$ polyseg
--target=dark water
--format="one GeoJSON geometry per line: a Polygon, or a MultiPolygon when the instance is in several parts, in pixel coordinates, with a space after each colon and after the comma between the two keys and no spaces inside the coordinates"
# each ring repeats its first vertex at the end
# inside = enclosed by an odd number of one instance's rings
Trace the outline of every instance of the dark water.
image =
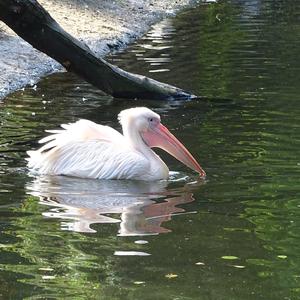
{"type": "Polygon", "coordinates": [[[56,75],[44,80],[37,86],[9,96],[1,106],[0,159],[0,299],[300,299],[300,84],[300,1],[262,0],[242,1],[232,0],[199,5],[157,25],[142,39],[123,53],[112,56],[111,60],[127,70],[144,74],[189,90],[207,98],[189,103],[126,101],[111,99],[80,80],[67,74],[56,75]],[[187,146],[199,160],[208,175],[206,182],[197,182],[194,174],[165,154],[161,154],[173,172],[170,182],[98,181],[59,177],[32,177],[25,168],[25,151],[37,146],[36,140],[44,135],[43,129],[56,127],[61,123],[86,118],[119,128],[115,117],[122,108],[145,105],[160,113],[164,122],[187,146]]]}

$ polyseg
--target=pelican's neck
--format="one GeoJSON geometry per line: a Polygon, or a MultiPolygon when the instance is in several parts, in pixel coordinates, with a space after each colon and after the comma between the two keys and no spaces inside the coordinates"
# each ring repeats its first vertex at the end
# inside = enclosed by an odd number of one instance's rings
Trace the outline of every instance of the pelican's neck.
{"type": "Polygon", "coordinates": [[[130,145],[136,150],[146,155],[149,153],[154,153],[151,149],[144,141],[142,137],[140,132],[133,126],[129,126],[132,124],[128,123],[130,124],[126,124],[126,126],[122,126],[124,136],[130,145]]]}
{"type": "Polygon", "coordinates": [[[169,175],[169,170],[165,163],[161,159],[144,141],[140,132],[136,128],[135,126],[131,126],[130,122],[126,123],[128,124],[122,126],[124,136],[128,143],[132,148],[140,153],[148,160],[150,164],[150,168],[147,172],[145,179],[149,178],[153,180],[167,179],[169,175]]]}

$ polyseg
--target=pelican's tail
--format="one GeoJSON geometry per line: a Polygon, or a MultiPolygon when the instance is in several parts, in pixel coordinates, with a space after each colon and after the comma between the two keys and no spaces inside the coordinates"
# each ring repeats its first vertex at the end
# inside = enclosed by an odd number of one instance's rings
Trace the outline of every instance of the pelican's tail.
{"type": "Polygon", "coordinates": [[[45,132],[50,132],[52,134],[40,140],[39,139],[39,143],[44,145],[38,149],[34,151],[26,151],[29,157],[25,159],[28,161],[27,166],[34,171],[36,171],[41,174],[52,174],[52,166],[54,161],[57,156],[57,153],[60,147],[61,147],[70,139],[69,135],[68,130],[58,130],[52,131],[48,130],[45,132]]]}
{"type": "Polygon", "coordinates": [[[52,167],[59,154],[59,150],[65,145],[71,142],[77,141],[85,139],[89,130],[88,130],[94,123],[90,121],[82,119],[74,123],[66,124],[61,124],[62,129],[56,130],[45,130],[46,132],[51,133],[50,135],[45,137],[38,141],[40,145],[41,144],[45,144],[38,149],[34,151],[26,151],[29,157],[25,159],[28,161],[27,166],[31,169],[41,174],[51,174],[56,173],[52,167]]]}
{"type": "Polygon", "coordinates": [[[75,144],[79,142],[96,141],[94,140],[120,141],[123,137],[120,133],[107,126],[100,125],[88,120],[82,119],[74,123],[66,124],[61,125],[62,129],[54,130],[46,130],[50,135],[43,138],[38,142],[43,145],[37,151],[27,151],[28,157],[27,159],[29,168],[41,174],[61,174],[61,170],[64,169],[67,164],[70,166],[72,164],[74,153],[76,146],[75,144]]]}

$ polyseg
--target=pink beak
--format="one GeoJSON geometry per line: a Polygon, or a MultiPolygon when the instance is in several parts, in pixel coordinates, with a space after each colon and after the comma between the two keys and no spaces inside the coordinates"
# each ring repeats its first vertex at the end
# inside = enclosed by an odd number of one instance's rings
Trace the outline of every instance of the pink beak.
{"type": "Polygon", "coordinates": [[[149,147],[158,147],[164,150],[173,156],[187,166],[192,169],[199,173],[200,177],[205,177],[206,175],[205,171],[201,167],[194,157],[191,154],[184,146],[166,127],[159,123],[158,125],[153,128],[148,130],[148,131],[143,133],[143,138],[149,147]]]}

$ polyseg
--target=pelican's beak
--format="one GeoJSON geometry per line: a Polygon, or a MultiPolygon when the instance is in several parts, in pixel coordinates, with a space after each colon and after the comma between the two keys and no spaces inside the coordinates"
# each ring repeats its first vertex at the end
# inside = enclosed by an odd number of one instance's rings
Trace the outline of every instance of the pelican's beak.
{"type": "Polygon", "coordinates": [[[149,147],[158,147],[164,150],[173,156],[187,166],[192,169],[199,173],[200,177],[205,177],[206,175],[205,171],[204,171],[196,160],[180,141],[163,125],[159,123],[157,126],[148,130],[142,134],[145,141],[149,147]]]}

